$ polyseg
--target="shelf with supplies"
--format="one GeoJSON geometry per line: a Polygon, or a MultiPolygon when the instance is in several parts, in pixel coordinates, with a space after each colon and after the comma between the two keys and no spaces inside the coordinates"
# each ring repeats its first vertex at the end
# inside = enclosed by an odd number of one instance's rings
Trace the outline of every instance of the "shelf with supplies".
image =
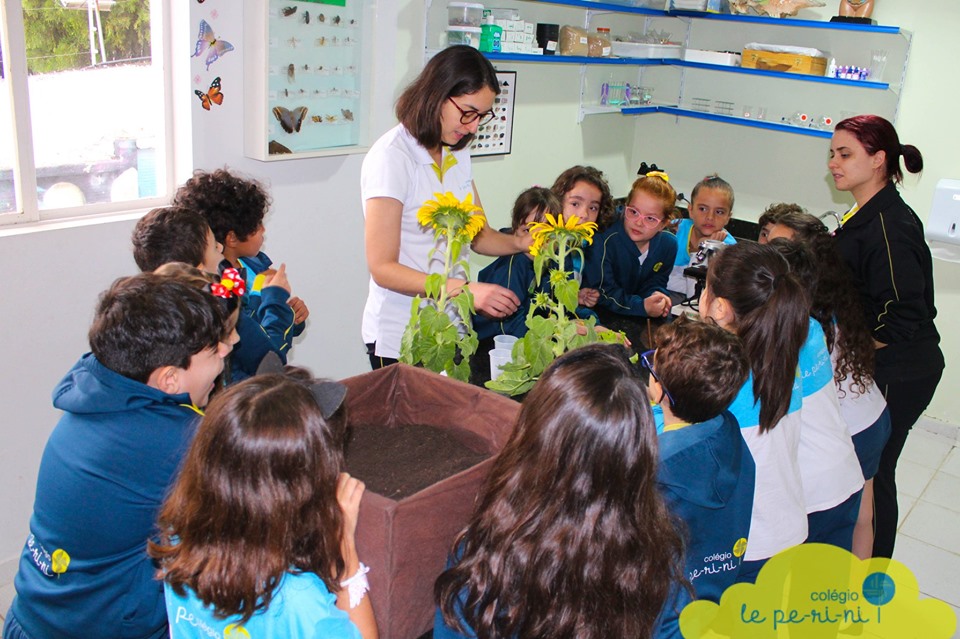
{"type": "Polygon", "coordinates": [[[626,115],[641,115],[651,113],[664,113],[677,116],[704,120],[761,129],[828,139],[833,135],[831,131],[757,119],[699,111],[694,109],[668,105],[649,105],[651,106],[627,107],[613,111],[603,111],[607,112],[616,112],[626,115]]]}
{"type": "MultiPolygon", "coordinates": [[[[589,32],[599,29],[628,39],[676,44],[678,53],[650,52],[651,57],[600,57],[544,55],[525,53],[484,53],[493,63],[571,65],[579,68],[578,124],[587,116],[615,113],[630,115],[659,113],[757,129],[824,138],[829,136],[833,123],[851,115],[850,104],[860,112],[873,112],[896,123],[913,35],[895,26],[699,12],[650,7],[653,2],[634,2],[648,6],[629,6],[616,0],[503,0],[499,5],[518,11],[525,22],[581,26],[589,32]],[[749,66],[739,66],[740,51],[755,48],[765,51],[813,50],[801,63],[784,64],[772,54],[759,59],[753,50],[749,66]],[[627,87],[641,90],[654,100],[609,105],[604,87],[627,87]],[[711,59],[683,59],[687,50],[715,54],[711,59]],[[836,64],[837,76],[823,74],[826,59],[836,64]],[[730,54],[718,64],[714,58],[724,53],[730,54]]],[[[427,38],[441,29],[438,12],[430,13],[431,4],[440,9],[438,0],[426,0],[427,38]]]]}

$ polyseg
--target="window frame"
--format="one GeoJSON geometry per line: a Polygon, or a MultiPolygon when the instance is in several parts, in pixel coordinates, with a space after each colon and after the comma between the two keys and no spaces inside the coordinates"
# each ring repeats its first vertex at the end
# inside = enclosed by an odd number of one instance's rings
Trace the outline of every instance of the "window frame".
{"type": "Polygon", "coordinates": [[[3,63],[7,89],[0,97],[10,103],[13,128],[13,169],[16,206],[14,211],[0,213],[0,229],[17,227],[27,224],[84,219],[93,217],[144,211],[168,204],[176,187],[178,154],[175,142],[181,137],[175,127],[174,71],[173,4],[164,0],[150,0],[152,70],[163,80],[163,135],[158,137],[164,145],[163,161],[156,165],[158,194],[152,197],[116,202],[91,203],[76,207],[41,209],[37,186],[37,171],[33,144],[23,11],[20,0],[0,0],[0,42],[4,51],[3,63]]]}

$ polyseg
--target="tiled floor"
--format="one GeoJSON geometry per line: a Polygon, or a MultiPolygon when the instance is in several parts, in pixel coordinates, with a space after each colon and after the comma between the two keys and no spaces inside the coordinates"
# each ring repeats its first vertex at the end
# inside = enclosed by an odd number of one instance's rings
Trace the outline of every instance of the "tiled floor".
{"type": "MultiPolygon", "coordinates": [[[[921,592],[928,597],[937,598],[949,604],[960,619],[960,439],[960,429],[921,419],[909,437],[898,465],[898,481],[900,516],[900,527],[894,556],[912,570],[917,578],[921,592]]],[[[14,596],[13,583],[0,585],[0,622],[14,596]]],[[[960,627],[953,638],[960,639],[960,627]]]]}

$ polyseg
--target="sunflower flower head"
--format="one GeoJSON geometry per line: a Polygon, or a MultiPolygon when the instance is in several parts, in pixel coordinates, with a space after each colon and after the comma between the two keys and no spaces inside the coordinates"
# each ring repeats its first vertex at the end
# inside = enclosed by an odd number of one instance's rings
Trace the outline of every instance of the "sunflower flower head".
{"type": "Polygon", "coordinates": [[[555,217],[550,213],[546,213],[544,222],[531,223],[529,229],[534,241],[534,246],[542,247],[548,240],[573,240],[575,245],[585,241],[591,244],[593,236],[597,229],[597,224],[593,222],[581,222],[577,216],[570,216],[565,219],[563,215],[559,214],[555,217]]]}
{"type": "Polygon", "coordinates": [[[435,199],[426,201],[417,212],[417,219],[420,225],[426,228],[431,228],[436,231],[461,237],[470,242],[481,231],[485,224],[486,220],[481,207],[473,204],[472,193],[468,193],[462,201],[450,192],[434,194],[435,199]]]}

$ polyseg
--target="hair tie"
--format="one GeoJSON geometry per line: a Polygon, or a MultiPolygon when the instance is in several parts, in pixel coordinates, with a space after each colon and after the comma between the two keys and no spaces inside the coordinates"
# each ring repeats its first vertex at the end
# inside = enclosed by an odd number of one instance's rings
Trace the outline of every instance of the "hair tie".
{"type": "Polygon", "coordinates": [[[646,174],[647,178],[653,177],[657,177],[661,179],[665,182],[669,182],[669,177],[666,172],[660,171],[651,171],[646,174]]]}
{"type": "Polygon", "coordinates": [[[232,298],[241,298],[245,292],[245,281],[237,268],[225,268],[221,275],[221,279],[219,283],[211,283],[209,286],[209,291],[213,296],[229,300],[232,298]]]}

